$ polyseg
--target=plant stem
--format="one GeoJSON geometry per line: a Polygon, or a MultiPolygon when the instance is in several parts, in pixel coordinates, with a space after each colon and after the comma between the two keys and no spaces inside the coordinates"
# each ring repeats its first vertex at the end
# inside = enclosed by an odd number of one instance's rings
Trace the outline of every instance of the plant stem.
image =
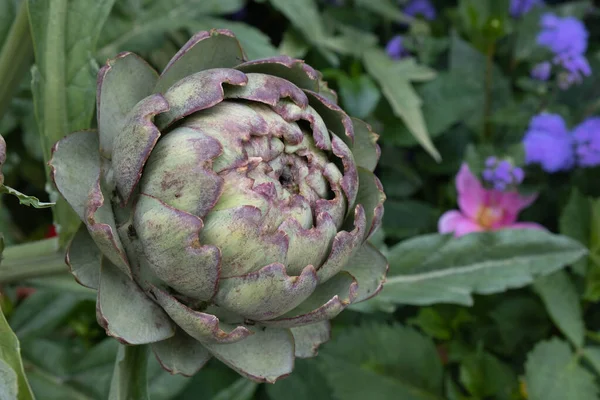
{"type": "Polygon", "coordinates": [[[0,117],[1,119],[11,102],[14,94],[24,77],[28,72],[33,59],[33,46],[30,32],[26,1],[21,0],[18,9],[16,17],[11,27],[8,35],[0,53],[0,86],[0,117]]]}
{"type": "Polygon", "coordinates": [[[146,345],[125,345],[121,344],[118,351],[115,363],[109,396],[109,400],[148,400],[147,385],[147,371],[148,349],[146,345]]]}
{"type": "Polygon", "coordinates": [[[64,258],[64,253],[59,250],[58,240],[55,238],[40,241],[7,247],[2,255],[3,257],[0,267],[0,283],[4,283],[37,277],[67,273],[68,271],[64,258]]]}
{"type": "Polygon", "coordinates": [[[493,63],[496,47],[495,42],[490,42],[486,55],[486,62],[484,82],[484,96],[483,137],[484,141],[490,141],[492,136],[492,126],[491,121],[492,105],[493,73],[493,63]]]}

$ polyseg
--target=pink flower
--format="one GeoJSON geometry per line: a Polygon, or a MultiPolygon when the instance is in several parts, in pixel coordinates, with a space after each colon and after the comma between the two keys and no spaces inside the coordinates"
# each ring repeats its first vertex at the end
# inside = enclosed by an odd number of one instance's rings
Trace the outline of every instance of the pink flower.
{"type": "Polygon", "coordinates": [[[546,229],[539,224],[527,222],[516,222],[519,212],[533,203],[538,195],[524,196],[513,190],[505,192],[484,188],[478,179],[471,172],[464,162],[456,178],[456,185],[458,193],[458,203],[460,210],[452,210],[443,214],[438,222],[438,232],[443,233],[453,233],[457,237],[473,232],[486,231],[492,231],[509,228],[516,229],[546,229]]]}

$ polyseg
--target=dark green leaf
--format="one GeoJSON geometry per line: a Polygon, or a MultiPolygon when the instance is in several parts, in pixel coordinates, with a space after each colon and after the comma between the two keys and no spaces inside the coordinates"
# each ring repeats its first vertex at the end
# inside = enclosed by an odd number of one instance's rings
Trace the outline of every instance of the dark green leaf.
{"type": "Polygon", "coordinates": [[[336,398],[347,400],[362,400],[366,398],[375,398],[379,400],[395,399],[412,400],[442,400],[443,368],[434,343],[411,328],[378,324],[350,328],[342,332],[337,339],[323,346],[318,357],[322,372],[332,388],[336,398]]]}

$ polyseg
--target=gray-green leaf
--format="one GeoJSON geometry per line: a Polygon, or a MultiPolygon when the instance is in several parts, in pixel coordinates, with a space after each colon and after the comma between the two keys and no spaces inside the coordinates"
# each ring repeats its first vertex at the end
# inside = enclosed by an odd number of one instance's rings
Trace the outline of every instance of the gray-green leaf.
{"type": "Polygon", "coordinates": [[[454,303],[468,305],[473,303],[472,294],[488,294],[501,292],[509,288],[522,287],[531,283],[536,276],[547,275],[577,260],[586,254],[586,250],[581,244],[567,237],[556,235],[540,230],[503,230],[499,231],[469,234],[460,238],[435,234],[420,236],[404,241],[392,248],[387,256],[390,263],[390,271],[387,282],[378,297],[382,301],[400,304],[424,305],[436,303],[454,303]]]}
{"type": "Polygon", "coordinates": [[[593,375],[579,364],[576,357],[566,342],[554,338],[550,340],[539,343],[528,355],[525,367],[525,374],[528,397],[531,400],[598,400],[598,389],[593,375]]]}
{"type": "Polygon", "coordinates": [[[534,284],[534,288],[542,299],[551,318],[564,335],[569,339],[574,346],[579,347],[583,346],[585,334],[585,329],[580,301],[576,288],[565,271],[558,271],[552,274],[538,278],[534,284]]]}

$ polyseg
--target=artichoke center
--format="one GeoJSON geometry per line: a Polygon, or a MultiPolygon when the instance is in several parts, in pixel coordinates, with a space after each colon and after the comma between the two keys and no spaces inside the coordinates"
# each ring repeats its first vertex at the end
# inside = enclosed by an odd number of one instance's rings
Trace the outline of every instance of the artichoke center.
{"type": "Polygon", "coordinates": [[[299,186],[294,176],[293,170],[291,165],[287,164],[281,172],[279,179],[279,181],[283,188],[287,190],[288,192],[297,194],[299,191],[299,186]]]}

